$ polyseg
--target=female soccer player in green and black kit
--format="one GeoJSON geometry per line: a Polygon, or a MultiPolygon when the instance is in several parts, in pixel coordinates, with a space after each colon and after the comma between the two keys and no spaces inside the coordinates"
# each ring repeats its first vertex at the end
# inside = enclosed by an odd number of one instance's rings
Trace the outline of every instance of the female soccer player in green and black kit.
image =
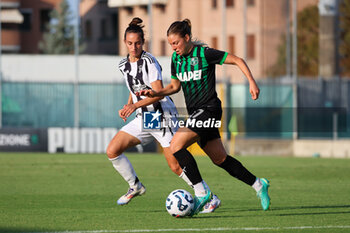
{"type": "Polygon", "coordinates": [[[217,96],[215,88],[216,81],[215,68],[215,64],[228,64],[237,65],[247,78],[250,86],[249,90],[253,100],[258,99],[259,93],[259,89],[249,69],[244,60],[232,54],[199,45],[194,41],[192,41],[191,26],[191,21],[187,19],[175,22],[168,28],[167,35],[168,41],[174,51],[171,63],[171,83],[163,89],[157,91],[151,90],[147,90],[136,93],[139,95],[145,95],[150,97],[171,95],[179,91],[182,86],[185,98],[187,110],[190,115],[186,125],[178,130],[174,136],[171,142],[170,148],[182,168],[193,184],[200,182],[201,178],[196,163],[191,154],[186,148],[197,141],[201,147],[210,158],[214,164],[224,169],[232,176],[253,187],[256,191],[257,195],[260,199],[263,210],[269,209],[270,203],[270,198],[268,194],[269,182],[266,178],[258,178],[246,169],[238,160],[227,154],[222,143],[217,125],[221,124],[209,124],[210,127],[204,128],[205,122],[212,121],[217,122],[221,120],[222,114],[221,102],[217,96]]]}
{"type": "MultiPolygon", "coordinates": [[[[173,102],[169,97],[163,98],[158,98],[136,97],[135,93],[140,90],[153,89],[157,90],[163,88],[161,67],[155,57],[142,49],[145,41],[142,20],[135,16],[126,29],[124,35],[124,42],[128,51],[128,56],[121,60],[118,66],[122,74],[130,93],[128,103],[119,112],[119,116],[125,121],[133,112],[137,112],[135,118],[120,129],[110,142],[107,148],[107,155],[116,171],[128,182],[129,186],[128,192],[117,200],[117,204],[122,205],[128,204],[133,198],[144,194],[146,189],[137,176],[135,171],[130,161],[123,153],[126,149],[137,145],[141,143],[146,144],[155,138],[163,148],[164,155],[171,170],[185,181],[189,185],[194,189],[195,195],[200,196],[207,196],[209,188],[207,184],[203,181],[197,184],[192,184],[180,167],[170,150],[170,142],[178,127],[164,125],[163,128],[150,131],[143,130],[143,126],[142,117],[144,112],[151,112],[155,111],[163,113],[172,119],[176,119],[177,111],[173,102]]],[[[221,200],[214,194],[211,199],[206,205],[200,213],[210,213],[220,206],[221,200]]]]}

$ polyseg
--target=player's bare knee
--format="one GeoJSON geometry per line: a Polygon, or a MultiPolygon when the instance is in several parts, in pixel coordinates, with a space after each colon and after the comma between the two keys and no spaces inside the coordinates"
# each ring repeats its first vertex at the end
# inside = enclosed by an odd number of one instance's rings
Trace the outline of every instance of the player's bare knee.
{"type": "Polygon", "coordinates": [[[170,148],[170,149],[173,154],[182,149],[182,147],[178,145],[174,144],[171,143],[170,148]]]}
{"type": "Polygon", "coordinates": [[[117,150],[115,149],[111,149],[108,145],[107,151],[106,149],[106,153],[109,159],[112,159],[117,157],[124,152],[122,151],[117,150]]]}
{"type": "Polygon", "coordinates": [[[117,155],[116,154],[111,152],[112,151],[107,150],[106,153],[109,159],[112,159],[117,157],[117,155]]]}

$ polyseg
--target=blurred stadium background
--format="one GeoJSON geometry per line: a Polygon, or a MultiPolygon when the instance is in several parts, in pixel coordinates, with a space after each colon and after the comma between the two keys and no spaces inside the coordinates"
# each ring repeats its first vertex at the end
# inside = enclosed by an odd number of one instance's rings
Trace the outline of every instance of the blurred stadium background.
{"type": "MultiPolygon", "coordinates": [[[[128,92],[117,66],[119,62],[126,54],[123,38],[124,30],[133,17],[138,16],[144,20],[146,36],[145,49],[157,56],[163,68],[164,83],[168,83],[170,79],[170,56],[172,52],[166,40],[166,31],[171,22],[188,18],[193,22],[193,37],[205,42],[211,47],[230,52],[245,59],[261,89],[261,95],[258,101],[251,101],[245,79],[236,67],[227,66],[217,67],[218,84],[217,89],[225,108],[222,132],[226,147],[234,154],[247,155],[312,156],[350,158],[350,152],[350,65],[349,61],[350,3],[346,0],[130,0],[1,0],[0,109],[0,151],[39,151],[75,153],[103,153],[110,139],[124,123],[118,118],[117,111],[127,102],[128,92]]],[[[181,92],[174,97],[177,106],[184,107],[184,101],[181,92]]],[[[144,148],[138,147],[139,151],[158,151],[158,146],[154,144],[144,148]]],[[[196,148],[191,148],[194,153],[202,153],[196,148]]]]}

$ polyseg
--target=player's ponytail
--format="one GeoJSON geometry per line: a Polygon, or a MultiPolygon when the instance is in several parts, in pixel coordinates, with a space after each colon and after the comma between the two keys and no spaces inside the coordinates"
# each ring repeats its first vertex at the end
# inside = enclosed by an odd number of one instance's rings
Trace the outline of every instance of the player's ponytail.
{"type": "Polygon", "coordinates": [[[191,22],[190,20],[186,18],[182,21],[176,21],[170,25],[170,26],[167,31],[167,36],[169,36],[171,34],[178,34],[182,37],[185,37],[186,34],[190,36],[190,38],[192,37],[191,28],[192,27],[191,22]]]}
{"type": "Polygon", "coordinates": [[[134,17],[125,31],[124,36],[124,41],[126,38],[126,34],[129,33],[139,33],[139,34],[141,38],[143,43],[145,41],[144,37],[144,33],[143,29],[144,25],[142,25],[143,20],[142,19],[138,17],[134,17]]]}
{"type": "Polygon", "coordinates": [[[189,31],[191,31],[191,27],[192,27],[191,21],[187,18],[182,21],[185,25],[186,23],[188,28],[189,26],[189,31]]]}
{"type": "Polygon", "coordinates": [[[144,26],[142,24],[143,20],[138,17],[134,17],[130,23],[129,22],[129,27],[133,26],[137,26],[143,28],[144,26]]]}
{"type": "Polygon", "coordinates": [[[192,35],[191,30],[192,25],[190,20],[186,18],[182,21],[177,21],[171,24],[171,25],[167,31],[167,36],[169,36],[171,34],[177,34],[181,36],[181,37],[185,37],[186,33],[187,34],[189,35],[191,40],[194,45],[198,45],[206,47],[208,47],[208,45],[204,42],[196,38],[192,39],[192,35]]]}

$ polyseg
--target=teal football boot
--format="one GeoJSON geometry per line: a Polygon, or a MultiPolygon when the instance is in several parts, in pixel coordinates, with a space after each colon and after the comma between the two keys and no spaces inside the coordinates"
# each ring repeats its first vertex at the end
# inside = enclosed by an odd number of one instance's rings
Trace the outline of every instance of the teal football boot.
{"type": "Polygon", "coordinates": [[[270,185],[268,180],[265,178],[260,178],[261,184],[262,182],[262,187],[257,193],[258,198],[261,200],[261,204],[264,211],[268,210],[270,205],[270,198],[268,194],[268,189],[270,185]]]}
{"type": "Polygon", "coordinates": [[[194,207],[192,211],[189,216],[193,217],[192,216],[199,213],[207,203],[211,200],[212,196],[212,192],[209,190],[207,190],[207,194],[205,196],[201,197],[199,197],[195,196],[194,201],[194,207]]]}

